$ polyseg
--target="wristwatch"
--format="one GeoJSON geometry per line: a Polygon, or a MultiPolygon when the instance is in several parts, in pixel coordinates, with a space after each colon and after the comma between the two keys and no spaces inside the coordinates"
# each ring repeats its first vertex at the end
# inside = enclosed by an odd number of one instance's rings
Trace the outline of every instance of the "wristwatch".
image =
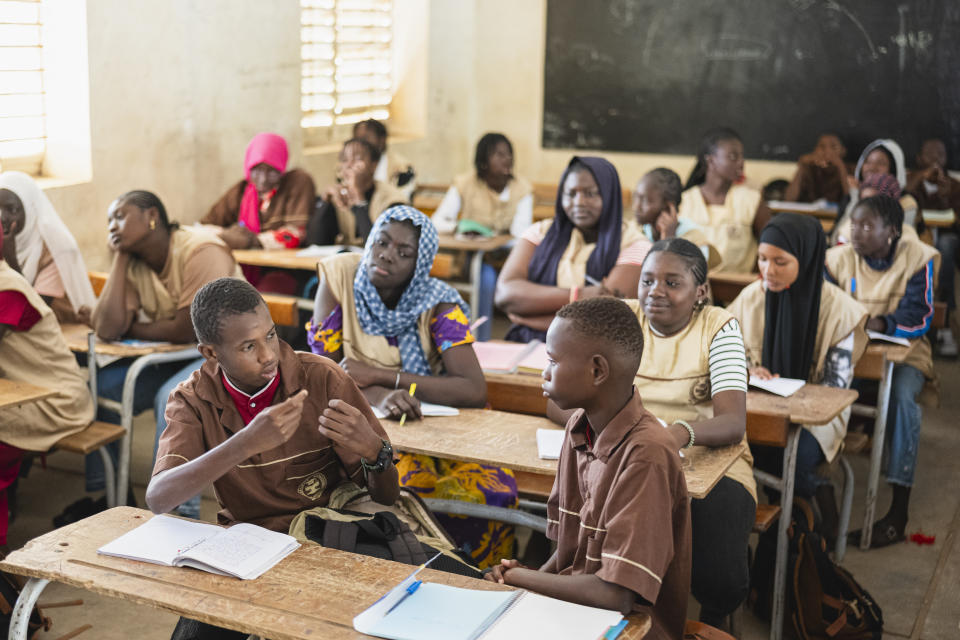
{"type": "Polygon", "coordinates": [[[379,473],[383,471],[387,468],[388,464],[392,462],[393,452],[392,446],[387,440],[381,439],[382,445],[374,462],[368,462],[361,457],[360,461],[365,473],[373,472],[374,473],[379,473]]]}

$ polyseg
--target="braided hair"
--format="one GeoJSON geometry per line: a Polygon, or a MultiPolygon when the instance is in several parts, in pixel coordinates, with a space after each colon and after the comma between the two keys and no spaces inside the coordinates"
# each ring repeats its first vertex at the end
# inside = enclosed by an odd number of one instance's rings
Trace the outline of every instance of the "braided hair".
{"type": "Polygon", "coordinates": [[[125,193],[118,198],[115,202],[119,205],[119,203],[129,203],[134,205],[143,211],[153,208],[157,210],[161,226],[168,230],[173,230],[179,226],[177,222],[170,223],[165,207],[162,202],[154,193],[144,190],[133,190],[125,193]]]}
{"type": "Polygon", "coordinates": [[[707,281],[708,267],[707,262],[701,250],[694,243],[682,238],[675,237],[657,241],[652,245],[644,259],[644,265],[655,252],[666,252],[677,256],[683,260],[692,274],[697,285],[704,285],[707,281]]]}
{"type": "Polygon", "coordinates": [[[857,208],[866,207],[881,219],[885,226],[894,228],[898,236],[901,235],[904,218],[904,212],[899,202],[895,199],[885,195],[877,195],[858,201],[857,208]]]}
{"type": "Polygon", "coordinates": [[[738,133],[732,129],[727,127],[719,127],[709,131],[704,137],[701,142],[697,157],[697,162],[688,179],[684,189],[688,189],[694,186],[698,186],[704,183],[706,179],[707,169],[707,157],[715,153],[720,143],[729,140],[734,140],[742,142],[742,140],[738,133]]]}

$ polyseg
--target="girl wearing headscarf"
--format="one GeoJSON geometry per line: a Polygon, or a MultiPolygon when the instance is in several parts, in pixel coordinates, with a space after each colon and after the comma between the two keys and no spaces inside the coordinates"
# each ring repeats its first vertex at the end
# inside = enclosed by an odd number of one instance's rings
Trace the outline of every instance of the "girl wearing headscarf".
{"type": "MultiPolygon", "coordinates": [[[[934,310],[934,297],[941,255],[933,248],[903,233],[903,212],[897,200],[882,195],[860,200],[851,215],[851,244],[830,249],[826,257],[826,277],[863,304],[870,315],[866,328],[888,335],[910,339],[914,344],[904,361],[893,368],[887,431],[889,450],[886,478],[893,488],[893,501],[887,514],[872,526],[871,547],[879,547],[901,541],[905,538],[909,499],[916,466],[922,414],[917,398],[927,381],[935,379],[930,342],[925,338],[931,327],[934,310]]],[[[858,541],[859,531],[851,535],[858,541]]]]}
{"type": "Polygon", "coordinates": [[[622,219],[622,193],[618,173],[611,163],[599,157],[573,157],[559,184],[553,220],[542,221],[530,227],[515,244],[502,270],[495,297],[496,304],[507,313],[513,324],[506,337],[509,341],[528,342],[534,339],[545,340],[546,332],[557,310],[576,299],[602,295],[633,296],[638,284],[642,262],[651,244],[634,223],[622,219]]]}
{"type": "Polygon", "coordinates": [[[270,133],[259,133],[249,143],[243,160],[244,178],[228,190],[211,208],[200,222],[223,227],[220,237],[232,249],[265,248],[293,248],[299,246],[304,236],[307,223],[315,204],[316,192],[312,178],[302,169],[287,170],[288,158],[287,142],[281,136],[270,133]]]}
{"type": "Polygon", "coordinates": [[[82,306],[89,310],[97,303],[90,283],[86,266],[76,241],[45,194],[31,177],[23,173],[11,171],[0,174],[0,219],[6,238],[2,255],[9,266],[22,274],[35,291],[45,299],[60,322],[76,322],[82,306]]]}
{"type": "MultiPolygon", "coordinates": [[[[386,210],[373,224],[362,257],[352,252],[327,258],[318,265],[319,284],[313,318],[308,326],[308,341],[313,352],[333,358],[350,374],[372,406],[389,419],[420,419],[420,401],[460,407],[483,407],[486,402],[486,383],[471,344],[475,341],[467,322],[468,307],[455,288],[429,275],[438,247],[438,234],[427,216],[410,206],[396,205],[386,210]],[[415,382],[416,394],[408,392],[415,382]]],[[[516,479],[508,469],[405,454],[398,465],[402,484],[426,497],[466,500],[500,506],[515,506],[517,501],[516,479]]],[[[499,523],[467,518],[445,518],[444,523],[460,544],[466,545],[479,565],[492,564],[512,554],[513,529],[499,523]]]]}
{"type": "MultiPolygon", "coordinates": [[[[820,223],[814,217],[781,212],[763,228],[758,249],[758,263],[761,279],[746,287],[728,309],[740,322],[751,375],[766,378],[777,376],[841,388],[850,387],[854,366],[866,347],[866,309],[836,286],[823,281],[826,240],[820,223]]],[[[796,495],[807,498],[816,496],[828,535],[834,535],[838,521],[832,485],[817,475],[816,468],[823,460],[832,461],[841,448],[850,412],[849,408],[825,425],[804,425],[800,437],[796,468],[796,495]]],[[[783,450],[754,447],[756,467],[774,472],[782,468],[777,458],[783,450]]]]}

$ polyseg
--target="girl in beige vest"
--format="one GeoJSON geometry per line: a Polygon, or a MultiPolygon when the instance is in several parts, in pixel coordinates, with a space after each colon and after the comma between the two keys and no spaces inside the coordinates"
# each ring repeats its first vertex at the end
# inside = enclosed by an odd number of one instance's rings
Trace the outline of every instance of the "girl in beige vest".
{"type": "MultiPolygon", "coordinates": [[[[668,424],[679,448],[690,445],[725,446],[745,441],[747,373],[743,342],[737,320],[727,310],[705,305],[708,293],[706,260],[697,246],[685,239],[673,238],[655,242],[643,264],[636,309],[644,335],[644,348],[636,383],[646,409],[668,424]]],[[[692,593],[701,605],[700,621],[721,627],[725,618],[743,602],[749,591],[748,542],[756,514],[756,486],[752,471],[752,459],[748,448],[704,499],[691,499],[692,539],[692,593]]]]}
{"type": "MultiPolygon", "coordinates": [[[[833,248],[828,252],[826,261],[827,277],[863,304],[870,315],[867,328],[884,334],[911,339],[914,344],[905,362],[894,367],[887,428],[888,445],[887,480],[893,487],[893,501],[887,514],[873,525],[871,547],[880,547],[904,540],[910,493],[916,465],[922,414],[917,398],[927,379],[934,378],[930,345],[925,336],[932,325],[934,293],[939,265],[939,252],[914,238],[902,235],[904,211],[897,201],[886,196],[875,196],[860,201],[851,213],[851,244],[833,248]]],[[[851,535],[858,544],[861,532],[855,531],[851,535]]]]}
{"type": "MultiPolygon", "coordinates": [[[[835,286],[823,281],[826,241],[821,225],[814,217],[782,212],[771,220],[761,233],[758,264],[762,279],[746,287],[728,309],[740,321],[751,374],[763,378],[782,376],[835,387],[850,387],[854,367],[866,345],[865,327],[866,310],[835,286]]],[[[796,466],[796,495],[809,499],[815,496],[823,518],[824,530],[828,536],[835,535],[838,517],[833,487],[815,471],[824,460],[831,461],[840,451],[850,413],[849,409],[829,423],[822,425],[803,425],[799,441],[796,466]]],[[[782,468],[782,448],[754,447],[757,467],[777,474],[782,468]]]]}
{"type": "Polygon", "coordinates": [[[678,214],[699,225],[723,260],[717,270],[728,272],[752,272],[755,266],[757,249],[756,238],[771,216],[770,211],[758,191],[739,183],[743,177],[744,157],[743,143],[737,133],[728,128],[719,128],[707,134],[702,142],[696,164],[686,184],[678,214]]]}

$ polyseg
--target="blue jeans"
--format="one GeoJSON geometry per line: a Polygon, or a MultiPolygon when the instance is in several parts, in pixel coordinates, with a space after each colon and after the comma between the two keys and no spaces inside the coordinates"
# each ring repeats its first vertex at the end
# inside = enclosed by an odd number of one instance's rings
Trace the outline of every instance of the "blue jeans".
{"type": "MultiPolygon", "coordinates": [[[[167,425],[165,417],[165,409],[168,398],[175,388],[182,382],[189,378],[192,373],[201,367],[204,361],[202,357],[188,363],[170,377],[159,389],[154,398],[154,408],[156,419],[156,428],[153,455],[155,464],[159,440],[167,425]]],[[[201,495],[196,495],[181,504],[177,509],[178,515],[199,519],[200,513],[201,495]]]]}
{"type": "Polygon", "coordinates": [[[471,301],[475,306],[476,317],[486,316],[488,320],[474,331],[475,340],[486,341],[491,338],[494,308],[494,297],[498,272],[492,265],[482,263],[479,292],[479,300],[471,301]]]}
{"type": "Polygon", "coordinates": [[[885,445],[887,456],[887,482],[909,487],[913,482],[917,458],[922,415],[921,409],[916,400],[925,383],[925,376],[917,368],[904,364],[896,364],[893,371],[891,394],[887,423],[885,445]]]}
{"type": "MultiPolygon", "coordinates": [[[[829,479],[817,475],[817,468],[826,459],[817,440],[807,429],[801,428],[798,443],[795,477],[794,495],[808,499],[814,497],[818,486],[830,483],[829,479]]],[[[761,446],[755,445],[750,447],[753,453],[755,467],[779,477],[783,470],[783,448],[771,446],[761,446]]],[[[779,498],[779,491],[767,488],[765,490],[772,503],[779,498]]]]}
{"type": "MultiPolygon", "coordinates": [[[[133,414],[136,415],[152,407],[156,389],[171,375],[181,367],[181,363],[174,362],[150,366],[143,370],[137,379],[134,391],[133,414]]],[[[118,402],[122,400],[122,391],[127,372],[134,359],[128,358],[110,364],[97,370],[98,396],[118,402]]],[[[103,490],[105,486],[103,462],[98,452],[86,455],[85,462],[86,491],[95,492],[103,490]]],[[[117,424],[121,422],[120,415],[113,411],[98,406],[97,420],[117,424]]],[[[107,447],[115,465],[119,457],[119,442],[115,442],[107,447]]],[[[118,502],[123,503],[127,496],[117,496],[118,502]]]]}
{"type": "Polygon", "coordinates": [[[956,307],[954,274],[957,254],[960,247],[960,237],[956,231],[950,230],[942,230],[938,235],[936,247],[941,254],[941,266],[939,275],[940,299],[946,302],[948,311],[953,311],[956,307]]]}

